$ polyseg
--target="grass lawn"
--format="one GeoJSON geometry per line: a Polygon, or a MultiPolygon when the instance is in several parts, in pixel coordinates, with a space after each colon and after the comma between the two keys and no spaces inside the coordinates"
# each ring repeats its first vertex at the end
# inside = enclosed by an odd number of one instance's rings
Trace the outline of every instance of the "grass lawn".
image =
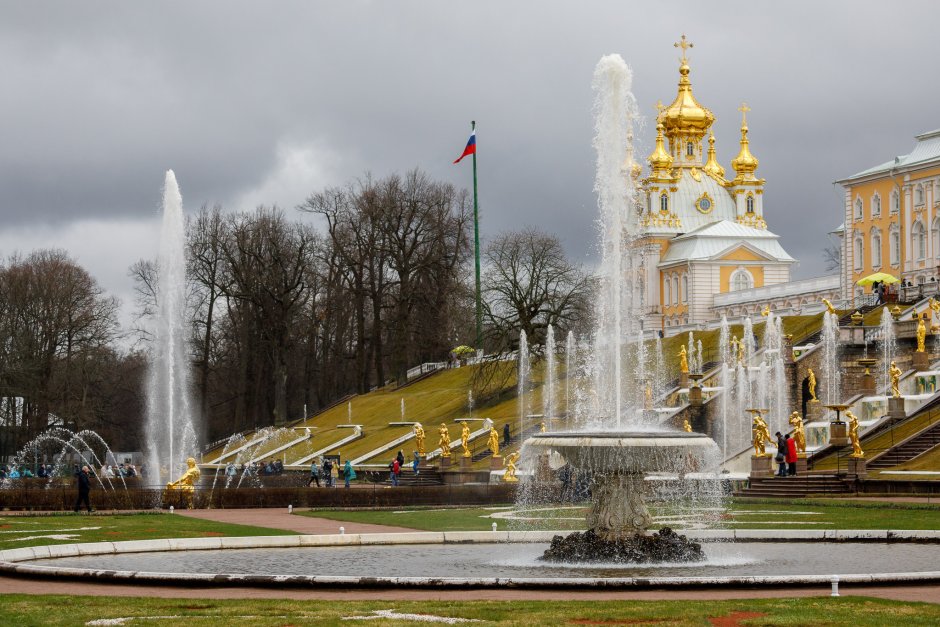
{"type": "MultiPolygon", "coordinates": [[[[17,626],[54,625],[118,624],[123,625],[224,625],[228,626],[349,625],[360,621],[344,621],[343,617],[368,617],[378,611],[457,618],[499,625],[623,624],[693,626],[717,624],[708,619],[730,619],[729,625],[745,619],[747,625],[851,625],[856,627],[890,625],[936,625],[940,620],[940,605],[891,601],[861,597],[744,600],[701,603],[682,601],[635,602],[617,601],[561,602],[557,601],[373,602],[339,601],[241,600],[208,600],[8,595],[0,607],[0,624],[17,626]],[[67,607],[68,611],[49,611],[54,607],[67,607]],[[113,619],[130,619],[117,623],[113,619]]],[[[370,620],[365,624],[416,625],[428,622],[388,616],[384,619],[370,620]]]]}
{"type": "MultiPolygon", "coordinates": [[[[829,499],[803,499],[786,501],[739,499],[732,499],[722,517],[721,526],[729,528],[831,529],[940,529],[940,505],[929,505],[829,499]]],[[[392,525],[430,531],[489,530],[495,521],[500,529],[583,529],[584,507],[567,507],[537,506],[523,511],[505,506],[450,509],[422,508],[405,508],[394,510],[363,510],[359,511],[315,510],[295,513],[341,521],[392,525]]],[[[679,521],[668,521],[670,526],[681,528],[689,526],[679,521]]],[[[655,507],[650,507],[654,517],[665,513],[655,507]]]]}
{"type": "Polygon", "coordinates": [[[171,538],[221,536],[290,535],[294,533],[283,530],[221,523],[165,513],[146,513],[107,515],[92,515],[74,514],[43,516],[0,516],[0,550],[50,544],[171,538]]]}

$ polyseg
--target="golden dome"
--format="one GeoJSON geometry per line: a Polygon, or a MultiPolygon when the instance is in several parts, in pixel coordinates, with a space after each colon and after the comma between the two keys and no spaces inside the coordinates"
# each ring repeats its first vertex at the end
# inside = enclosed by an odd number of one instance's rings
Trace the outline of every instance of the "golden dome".
{"type": "Polygon", "coordinates": [[[724,179],[725,169],[717,162],[715,147],[715,138],[713,132],[709,138],[708,160],[703,168],[704,171],[718,179],[724,179]]]}
{"type": "Polygon", "coordinates": [[[746,113],[749,109],[744,103],[740,109],[742,112],[742,122],[741,131],[740,150],[737,156],[732,160],[731,164],[737,175],[736,179],[745,179],[754,178],[754,174],[759,164],[758,159],[752,155],[749,149],[749,142],[747,137],[748,129],[746,122],[746,113]]]}
{"type": "Polygon", "coordinates": [[[714,114],[708,109],[699,104],[694,97],[689,77],[690,68],[684,55],[679,69],[680,77],[677,96],[674,101],[661,112],[660,119],[664,126],[666,135],[671,139],[680,136],[689,136],[697,139],[702,137],[715,120],[714,114]]]}
{"type": "Polygon", "coordinates": [[[664,143],[664,124],[660,120],[657,126],[657,133],[655,149],[648,157],[648,161],[654,176],[667,176],[673,161],[672,156],[665,150],[664,143]]]}

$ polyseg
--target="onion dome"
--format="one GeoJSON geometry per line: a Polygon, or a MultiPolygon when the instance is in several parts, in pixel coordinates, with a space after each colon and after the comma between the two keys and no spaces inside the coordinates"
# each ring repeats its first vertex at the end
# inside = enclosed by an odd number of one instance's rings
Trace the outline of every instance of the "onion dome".
{"type": "Polygon", "coordinates": [[[685,50],[693,45],[686,41],[683,34],[682,41],[674,45],[682,48],[683,54],[680,60],[678,92],[674,101],[662,111],[660,118],[663,123],[667,137],[671,139],[681,136],[699,139],[703,137],[705,133],[715,120],[714,114],[708,109],[699,104],[693,96],[691,84],[689,78],[690,69],[685,50]]]}
{"type": "Polygon", "coordinates": [[[704,171],[716,178],[720,179],[724,179],[725,169],[717,162],[715,147],[715,138],[713,132],[709,138],[708,160],[703,168],[704,171]]]}
{"type": "Polygon", "coordinates": [[[746,122],[746,113],[749,109],[744,103],[740,109],[742,112],[742,122],[741,131],[740,150],[737,156],[732,160],[731,164],[737,175],[736,179],[753,179],[754,175],[759,163],[758,159],[752,155],[749,149],[749,142],[747,137],[748,129],[746,122]]]}
{"type": "Polygon", "coordinates": [[[665,150],[664,143],[664,125],[660,119],[657,125],[657,133],[655,149],[648,157],[648,161],[654,176],[669,176],[669,170],[671,167],[673,160],[672,156],[665,150]]]}

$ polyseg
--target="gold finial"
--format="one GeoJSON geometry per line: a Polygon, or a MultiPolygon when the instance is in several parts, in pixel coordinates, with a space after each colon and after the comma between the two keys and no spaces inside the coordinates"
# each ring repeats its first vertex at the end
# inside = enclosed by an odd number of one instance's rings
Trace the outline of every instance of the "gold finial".
{"type": "Polygon", "coordinates": [[[738,110],[742,112],[742,127],[746,126],[746,113],[752,109],[745,103],[747,102],[742,102],[742,103],[738,110]]]}
{"type": "Polygon", "coordinates": [[[686,35],[682,34],[680,42],[674,42],[674,47],[682,49],[682,53],[681,62],[685,65],[687,62],[687,58],[686,53],[687,49],[694,47],[694,44],[686,40],[686,35]]]}
{"type": "Polygon", "coordinates": [[[718,179],[723,181],[725,172],[724,168],[718,163],[716,155],[714,134],[712,133],[709,138],[708,158],[703,170],[707,173],[718,179]]]}
{"type": "Polygon", "coordinates": [[[663,104],[661,100],[657,100],[655,106],[657,113],[656,118],[658,123],[660,121],[662,114],[663,110],[665,109],[665,105],[663,104]]]}
{"type": "Polygon", "coordinates": [[[732,160],[731,164],[737,175],[734,181],[739,182],[743,180],[755,180],[754,174],[759,164],[758,159],[752,155],[749,149],[748,130],[746,123],[746,113],[751,110],[745,102],[737,109],[742,112],[742,120],[740,146],[740,150],[737,156],[732,160]]]}

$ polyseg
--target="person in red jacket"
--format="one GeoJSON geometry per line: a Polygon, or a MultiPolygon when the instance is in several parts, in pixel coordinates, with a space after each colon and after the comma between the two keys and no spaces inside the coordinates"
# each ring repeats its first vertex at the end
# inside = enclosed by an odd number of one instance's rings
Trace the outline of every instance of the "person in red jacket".
{"type": "Polygon", "coordinates": [[[790,434],[786,434],[785,438],[786,448],[786,454],[785,459],[788,465],[788,475],[793,476],[797,474],[796,469],[797,460],[798,456],[797,451],[796,441],[790,437],[790,434]]]}

